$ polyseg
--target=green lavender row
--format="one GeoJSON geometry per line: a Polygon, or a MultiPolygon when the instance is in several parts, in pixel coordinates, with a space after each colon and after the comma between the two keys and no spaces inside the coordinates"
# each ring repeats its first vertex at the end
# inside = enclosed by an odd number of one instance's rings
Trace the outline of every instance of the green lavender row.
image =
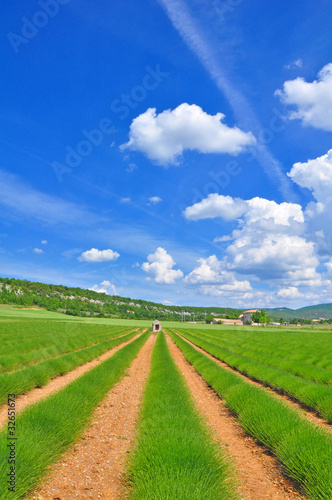
{"type": "Polygon", "coordinates": [[[87,347],[91,345],[96,344],[102,341],[111,339],[124,333],[128,332],[129,328],[117,329],[114,330],[110,329],[97,334],[90,334],[82,333],[74,337],[66,335],[57,336],[49,346],[41,349],[36,344],[36,349],[24,352],[25,345],[22,341],[20,351],[5,355],[0,355],[0,372],[8,372],[34,364],[38,363],[44,360],[58,356],[64,353],[87,347]]]}
{"type": "Polygon", "coordinates": [[[245,356],[228,351],[228,350],[188,333],[183,332],[183,336],[195,344],[214,356],[240,372],[277,390],[285,393],[314,410],[325,419],[329,422],[332,422],[332,387],[328,385],[308,381],[284,371],[266,365],[250,359],[245,356]]]}
{"type": "Polygon", "coordinates": [[[191,395],[182,375],[177,368],[168,349],[164,333],[160,333],[157,338],[152,357],[151,371],[144,394],[138,430],[138,439],[130,461],[128,477],[131,486],[130,499],[162,500],[169,499],[184,500],[235,499],[231,470],[219,447],[215,443],[196,409],[191,395]]]}
{"type": "Polygon", "coordinates": [[[4,374],[0,375],[0,405],[4,404],[7,400],[7,394],[12,393],[18,395],[28,391],[36,387],[42,387],[48,383],[54,376],[62,375],[91,360],[122,343],[129,340],[138,333],[135,331],[124,336],[108,341],[103,342],[81,350],[65,354],[22,369],[8,374],[4,374]]]}
{"type": "Polygon", "coordinates": [[[7,428],[0,433],[0,500],[17,500],[25,497],[36,485],[40,479],[45,473],[47,466],[57,461],[66,449],[76,441],[90,421],[93,411],[107,393],[121,377],[148,338],[149,332],[141,336],[115,353],[112,357],[106,360],[77,379],[58,392],[39,402],[34,405],[30,406],[17,416],[16,423],[17,432],[15,474],[16,492],[8,491],[8,479],[9,465],[6,460],[9,454],[7,428]]]}
{"type": "Polygon", "coordinates": [[[0,337],[0,357],[12,354],[21,353],[26,353],[32,351],[51,347],[66,342],[75,342],[81,339],[100,338],[109,332],[116,333],[126,329],[123,327],[116,327],[112,326],[107,328],[103,325],[95,325],[81,324],[66,322],[53,322],[43,323],[36,321],[28,323],[19,321],[8,324],[1,322],[0,337]]]}
{"type": "MultiPolygon", "coordinates": [[[[217,345],[231,352],[246,356],[248,358],[259,362],[288,372],[305,379],[326,384],[332,384],[332,370],[327,370],[321,367],[313,365],[304,361],[294,360],[277,355],[277,350],[275,349],[274,354],[265,352],[261,349],[259,351],[247,346],[240,345],[234,342],[235,339],[231,337],[229,340],[220,339],[215,335],[210,335],[205,332],[199,332],[199,337],[217,345]]],[[[196,332],[185,330],[190,334],[198,336],[196,332]]],[[[331,345],[332,343],[332,336],[331,338],[331,345]]]]}
{"type": "Polygon", "coordinates": [[[284,358],[305,363],[324,368],[328,370],[332,370],[332,331],[291,331],[269,328],[238,327],[231,330],[226,327],[216,329],[208,329],[200,330],[200,333],[207,334],[228,342],[230,341],[244,348],[252,349],[266,354],[277,355],[284,358]]]}
{"type": "Polygon", "coordinates": [[[225,369],[189,344],[173,332],[170,332],[171,337],[180,348],[187,359],[218,394],[237,417],[243,428],[251,435],[270,448],[283,464],[290,477],[299,482],[308,496],[315,500],[332,500],[332,436],[324,430],[313,425],[301,417],[299,413],[261,388],[252,385],[245,381],[237,374],[225,369]]]}

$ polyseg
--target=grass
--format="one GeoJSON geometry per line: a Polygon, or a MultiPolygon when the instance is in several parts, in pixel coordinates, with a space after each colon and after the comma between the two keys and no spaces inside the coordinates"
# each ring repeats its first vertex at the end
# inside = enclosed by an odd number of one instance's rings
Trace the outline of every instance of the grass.
{"type": "Polygon", "coordinates": [[[205,424],[195,408],[193,399],[186,385],[169,352],[164,333],[159,333],[156,342],[152,357],[151,371],[145,391],[140,417],[137,442],[129,465],[128,478],[131,486],[130,499],[173,500],[211,500],[235,498],[234,489],[230,480],[232,473],[225,457],[212,438],[205,424]]]}
{"type": "Polygon", "coordinates": [[[39,363],[44,360],[53,358],[62,354],[85,348],[98,343],[117,337],[128,332],[128,329],[123,328],[109,328],[98,333],[90,332],[83,332],[76,335],[70,335],[62,333],[57,335],[53,334],[47,338],[38,336],[31,337],[28,341],[23,337],[21,341],[16,345],[16,353],[13,345],[8,345],[0,349],[0,372],[10,372],[31,365],[39,363]]]}
{"type": "Polygon", "coordinates": [[[90,421],[93,411],[107,393],[122,376],[149,336],[149,333],[145,333],[135,340],[117,352],[110,358],[86,373],[68,385],[64,389],[29,407],[16,417],[16,425],[16,493],[8,492],[7,485],[9,467],[7,460],[9,452],[7,434],[7,429],[0,433],[0,500],[17,500],[25,497],[36,485],[46,471],[47,466],[57,461],[65,450],[76,441],[90,421]]]}
{"type": "Polygon", "coordinates": [[[228,364],[228,365],[244,374],[273,388],[288,395],[312,409],[329,422],[332,423],[332,387],[329,385],[316,383],[312,381],[307,380],[283,370],[265,364],[244,355],[238,354],[201,338],[188,332],[182,332],[183,336],[212,355],[228,364]]]}
{"type": "Polygon", "coordinates": [[[270,448],[283,464],[290,477],[298,481],[309,498],[320,500],[332,500],[332,436],[324,430],[315,426],[301,417],[299,413],[261,388],[255,387],[243,380],[240,376],[225,369],[190,345],[172,331],[170,335],[183,352],[186,358],[218,394],[237,417],[240,423],[248,433],[270,448]]]}
{"type": "MultiPolygon", "coordinates": [[[[314,337],[316,341],[315,345],[311,345],[310,353],[305,353],[303,348],[304,336],[288,339],[286,352],[282,336],[276,335],[272,335],[273,340],[279,340],[274,344],[273,349],[266,347],[267,341],[266,337],[260,339],[260,343],[255,345],[255,339],[250,338],[251,342],[243,342],[243,339],[229,336],[226,338],[201,331],[198,336],[204,339],[228,350],[228,351],[244,355],[249,358],[273,367],[280,369],[309,380],[326,384],[332,382],[332,369],[327,369],[316,364],[318,360],[321,362],[326,354],[332,366],[330,359],[332,356],[332,336],[328,336],[329,345],[323,343],[322,335],[319,335],[320,344],[317,346],[317,335],[314,337]],[[315,353],[314,357],[311,355],[315,353]],[[300,353],[300,360],[298,358],[300,353]]],[[[197,331],[191,332],[187,329],[186,332],[191,333],[197,336],[197,331]]]]}
{"type": "Polygon", "coordinates": [[[57,357],[41,362],[38,364],[26,367],[11,373],[0,375],[0,405],[4,404],[7,400],[7,394],[12,393],[19,395],[36,387],[42,387],[48,383],[52,378],[66,373],[85,363],[94,359],[109,350],[129,340],[138,333],[135,331],[123,336],[107,341],[73,352],[67,353],[57,357]]]}

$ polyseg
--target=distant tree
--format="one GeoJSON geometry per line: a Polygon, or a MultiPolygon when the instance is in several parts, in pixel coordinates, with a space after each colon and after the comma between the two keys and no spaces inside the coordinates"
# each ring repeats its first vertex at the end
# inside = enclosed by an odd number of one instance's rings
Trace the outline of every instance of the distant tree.
{"type": "Polygon", "coordinates": [[[252,320],[254,323],[258,323],[260,324],[265,323],[269,323],[269,319],[266,314],[266,311],[264,310],[260,310],[262,311],[258,311],[252,314],[252,320]]]}
{"type": "Polygon", "coordinates": [[[214,318],[212,315],[207,315],[209,316],[206,316],[205,320],[206,324],[208,324],[212,322],[214,318]]]}

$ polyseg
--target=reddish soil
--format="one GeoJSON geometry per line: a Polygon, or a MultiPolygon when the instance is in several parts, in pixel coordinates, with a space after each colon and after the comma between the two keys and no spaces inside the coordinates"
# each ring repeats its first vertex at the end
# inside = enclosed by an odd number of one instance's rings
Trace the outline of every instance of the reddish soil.
{"type": "Polygon", "coordinates": [[[226,363],[218,359],[203,349],[197,346],[192,342],[187,339],[176,332],[180,337],[191,345],[197,350],[205,355],[214,361],[225,369],[231,371],[236,374],[242,378],[247,382],[258,387],[262,388],[268,392],[281,400],[299,412],[300,416],[308,420],[315,425],[316,425],[328,432],[332,434],[332,426],[324,419],[319,416],[312,410],[308,409],[303,405],[295,401],[289,396],[281,394],[274,389],[261,382],[254,380],[250,377],[231,367],[226,363]]]}
{"type": "MultiPolygon", "coordinates": [[[[96,366],[113,355],[114,353],[139,336],[138,334],[130,340],[125,342],[124,342],[118,346],[108,351],[91,361],[79,366],[73,370],[63,375],[60,375],[54,378],[43,387],[33,389],[17,397],[16,402],[16,415],[27,406],[47,397],[61,389],[92,368],[96,366]]],[[[7,420],[8,407],[5,405],[0,408],[0,428],[6,424],[7,420]]]]}
{"type": "Polygon", "coordinates": [[[125,494],[125,484],[123,473],[127,457],[133,443],[139,408],[145,384],[150,368],[150,360],[156,336],[151,335],[128,370],[126,374],[113,388],[104,399],[93,415],[92,423],[81,438],[62,458],[58,463],[50,467],[50,475],[46,481],[28,497],[32,500],[49,500],[96,499],[103,498],[109,500],[124,498],[125,494]]]}
{"type": "Polygon", "coordinates": [[[260,445],[252,438],[248,436],[217,394],[208,386],[204,380],[186,360],[181,351],[167,335],[167,341],[172,355],[176,363],[187,382],[199,410],[210,428],[215,439],[222,444],[223,448],[228,450],[228,454],[234,464],[236,474],[240,482],[239,492],[242,498],[253,500],[298,499],[303,497],[294,488],[292,482],[282,475],[282,467],[266,448],[260,445]]]}

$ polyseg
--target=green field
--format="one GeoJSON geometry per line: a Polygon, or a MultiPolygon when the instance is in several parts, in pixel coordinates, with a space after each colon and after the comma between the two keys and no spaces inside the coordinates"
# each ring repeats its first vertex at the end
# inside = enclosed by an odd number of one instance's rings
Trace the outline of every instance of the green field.
{"type": "MultiPolygon", "coordinates": [[[[268,386],[280,393],[286,394],[332,423],[332,331],[316,329],[290,330],[278,328],[228,327],[217,325],[187,324],[163,322],[163,327],[182,351],[186,359],[214,390],[236,417],[245,431],[267,447],[279,460],[288,476],[296,480],[303,495],[308,498],[330,500],[332,496],[332,433],[316,425],[301,414],[301,410],[287,405],[263,386],[268,386]],[[185,339],[228,364],[234,371],[226,370],[190,344],[185,339]],[[253,386],[236,372],[262,383],[262,387],[253,386]]],[[[91,421],[93,411],[110,389],[119,381],[150,335],[151,321],[78,318],[37,310],[0,308],[0,405],[7,406],[9,393],[18,395],[46,384],[53,378],[68,372],[119,345],[117,352],[57,392],[35,403],[16,415],[14,435],[19,437],[16,449],[16,491],[11,493],[7,488],[9,423],[0,432],[0,498],[13,500],[24,498],[44,476],[47,465],[52,464],[78,440],[91,421]],[[130,341],[123,348],[120,344],[130,341]]],[[[164,333],[159,333],[151,360],[151,371],[144,390],[135,444],[128,458],[126,475],[128,479],[128,499],[184,499],[235,498],[237,479],[222,446],[217,446],[196,407],[185,380],[177,368],[167,347],[164,333]]]]}

